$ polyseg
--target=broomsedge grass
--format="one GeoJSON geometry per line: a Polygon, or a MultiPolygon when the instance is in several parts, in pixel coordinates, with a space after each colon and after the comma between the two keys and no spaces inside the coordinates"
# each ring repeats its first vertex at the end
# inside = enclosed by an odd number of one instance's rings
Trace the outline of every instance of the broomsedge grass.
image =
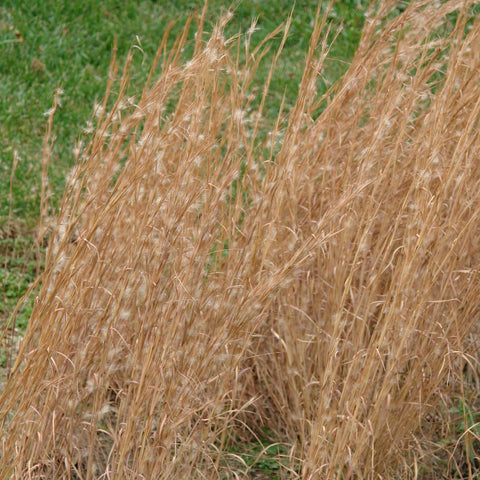
{"type": "MultiPolygon", "coordinates": [[[[79,144],[77,161],[67,181],[63,200],[51,233],[40,290],[12,372],[0,400],[3,427],[0,469],[2,478],[249,478],[255,468],[237,450],[267,430],[276,444],[281,478],[446,478],[458,474],[473,479],[476,467],[474,409],[461,371],[467,363],[475,376],[478,340],[480,233],[479,115],[480,111],[480,20],[469,18],[469,5],[454,0],[441,3],[413,2],[400,15],[390,18],[397,2],[383,2],[367,19],[357,53],[343,79],[320,99],[315,88],[329,51],[326,18],[318,13],[295,106],[267,129],[262,113],[268,100],[269,76],[259,100],[249,88],[269,38],[254,52],[249,50],[248,36],[223,37],[228,14],[207,34],[204,29],[205,10],[197,20],[194,52],[189,62],[180,61],[190,24],[169,51],[164,37],[157,59],[161,74],[151,76],[139,99],[126,96],[130,57],[118,86],[114,81],[117,66],[113,59],[104,103],[95,107],[95,129],[86,145],[79,144]],[[469,438],[463,465],[455,456],[458,445],[443,445],[449,465],[437,472],[438,430],[448,415],[441,406],[456,395],[464,400],[461,439],[469,438]],[[435,415],[441,419],[428,431],[428,423],[435,415]],[[112,94],[114,106],[106,111],[112,94]]],[[[274,33],[286,38],[287,27],[274,33]]],[[[267,447],[257,451],[258,463],[267,447]]]]}

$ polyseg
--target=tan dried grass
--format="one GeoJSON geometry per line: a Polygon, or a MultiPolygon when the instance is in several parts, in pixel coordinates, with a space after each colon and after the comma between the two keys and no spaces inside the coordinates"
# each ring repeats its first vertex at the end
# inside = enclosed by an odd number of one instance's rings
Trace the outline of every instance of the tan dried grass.
{"type": "Polygon", "coordinates": [[[232,444],[258,434],[265,426],[291,448],[288,476],[306,478],[419,478],[426,445],[417,440],[423,420],[458,385],[465,340],[479,316],[480,204],[479,134],[480,90],[480,22],[466,30],[467,6],[457,0],[441,3],[415,2],[397,17],[387,19],[396,2],[385,2],[367,22],[353,64],[336,87],[319,100],[314,86],[328,52],[323,19],[317,19],[296,104],[264,134],[263,106],[267,101],[268,79],[261,102],[255,103],[250,86],[265,44],[240,62],[241,38],[224,40],[224,17],[203,42],[203,16],[198,22],[194,57],[184,64],[180,60],[189,25],[171,53],[166,51],[166,39],[159,50],[160,76],[136,99],[126,97],[128,62],[113,109],[96,106],[96,128],[71,173],[47,254],[47,266],[35,308],[15,366],[0,400],[3,429],[0,472],[3,478],[238,478],[229,461],[232,444]],[[458,11],[457,25],[449,29],[446,16],[458,11]]]}

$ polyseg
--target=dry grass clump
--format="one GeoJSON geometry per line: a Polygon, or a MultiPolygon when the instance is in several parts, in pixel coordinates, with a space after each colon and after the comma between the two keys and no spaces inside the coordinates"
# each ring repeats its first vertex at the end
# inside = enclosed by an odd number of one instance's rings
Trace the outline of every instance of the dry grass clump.
{"type": "Polygon", "coordinates": [[[256,437],[264,426],[291,450],[284,478],[420,478],[429,458],[429,444],[421,434],[421,425],[439,411],[440,399],[461,392],[466,340],[480,314],[480,170],[477,164],[480,153],[480,19],[467,26],[468,8],[458,1],[413,3],[399,16],[388,18],[396,2],[386,2],[367,20],[360,46],[348,72],[334,89],[319,99],[315,87],[328,51],[323,19],[317,19],[296,104],[271,127],[261,113],[268,98],[268,83],[257,100],[251,82],[267,42],[252,52],[248,36],[224,40],[225,17],[206,36],[202,19],[198,22],[194,55],[186,64],[180,61],[188,27],[169,53],[163,43],[159,51],[160,75],[138,98],[126,98],[127,74],[123,77],[114,107],[107,111],[107,100],[96,108],[96,127],[87,146],[79,151],[52,234],[41,289],[13,371],[0,401],[3,426],[0,470],[2,478],[241,478],[239,454],[232,454],[232,445],[256,437]]]}

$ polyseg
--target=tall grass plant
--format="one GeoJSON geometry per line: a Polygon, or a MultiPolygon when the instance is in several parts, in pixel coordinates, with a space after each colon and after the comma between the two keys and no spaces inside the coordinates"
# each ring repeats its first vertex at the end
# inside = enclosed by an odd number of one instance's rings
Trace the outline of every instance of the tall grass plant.
{"type": "MultiPolygon", "coordinates": [[[[118,84],[116,61],[112,61],[105,100],[95,106],[92,135],[77,147],[77,161],[69,176],[58,216],[51,225],[41,287],[17,359],[0,400],[2,426],[0,473],[3,478],[248,478],[256,468],[241,455],[242,446],[269,437],[276,446],[278,478],[331,479],[428,478],[473,478],[478,470],[475,383],[465,381],[465,371],[475,378],[478,356],[480,199],[479,140],[480,90],[480,25],[465,2],[452,0],[444,2],[413,2],[399,13],[396,2],[384,2],[369,12],[357,52],[343,79],[321,96],[316,92],[330,47],[326,14],[316,16],[302,78],[293,107],[269,123],[264,114],[271,81],[291,21],[274,33],[282,38],[261,92],[252,89],[252,80],[270,39],[252,49],[250,32],[229,37],[224,34],[230,15],[223,16],[210,32],[205,30],[205,10],[170,49],[165,38],[156,56],[161,73],[151,76],[137,97],[128,94],[129,57],[118,84]],[[453,419],[454,398],[461,398],[457,443],[446,443],[442,425],[453,419]],[[190,61],[181,59],[189,28],[195,28],[195,45],[190,61]]],[[[51,149],[45,148],[45,166],[51,149]]]]}

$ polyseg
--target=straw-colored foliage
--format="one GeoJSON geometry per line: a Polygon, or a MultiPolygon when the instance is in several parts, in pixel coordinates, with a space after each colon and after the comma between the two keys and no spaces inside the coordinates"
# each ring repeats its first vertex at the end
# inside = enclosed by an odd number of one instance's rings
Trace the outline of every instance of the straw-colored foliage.
{"type": "MultiPolygon", "coordinates": [[[[94,133],[78,154],[51,237],[40,292],[14,368],[0,401],[3,424],[0,478],[162,479],[251,478],[254,468],[242,463],[242,447],[266,432],[282,445],[285,457],[278,465],[281,478],[331,479],[424,478],[452,474],[459,445],[452,444],[440,475],[432,453],[444,409],[439,401],[467,390],[460,377],[467,358],[473,367],[474,326],[480,315],[480,212],[480,21],[468,19],[468,8],[455,1],[413,3],[400,14],[390,15],[397,2],[386,3],[368,14],[359,48],[346,75],[321,99],[315,91],[328,50],[326,23],[318,16],[295,106],[272,123],[261,114],[269,99],[267,89],[254,90],[252,81],[269,39],[255,52],[248,46],[251,33],[225,40],[226,16],[207,34],[201,17],[196,25],[195,50],[189,61],[180,60],[188,31],[169,52],[162,43],[156,68],[146,89],[137,98],[126,97],[127,78],[125,74],[116,95],[110,81],[107,94],[116,99],[97,106],[94,133]]],[[[476,466],[469,449],[464,474],[476,466]]]]}

